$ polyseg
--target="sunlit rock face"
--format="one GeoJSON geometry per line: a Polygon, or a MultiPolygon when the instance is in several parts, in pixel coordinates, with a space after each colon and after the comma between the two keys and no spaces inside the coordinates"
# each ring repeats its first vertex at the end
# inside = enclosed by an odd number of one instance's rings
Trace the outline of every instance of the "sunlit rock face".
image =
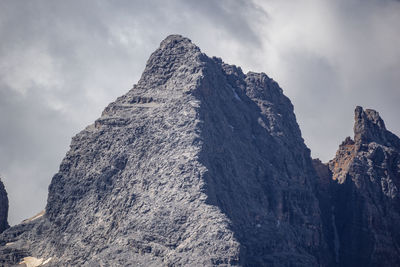
{"type": "Polygon", "coordinates": [[[239,67],[226,64],[219,58],[210,58],[188,39],[178,35],[172,35],[165,39],[149,59],[139,82],[128,92],[106,107],[100,118],[73,138],[70,149],[51,182],[45,214],[7,230],[1,237],[3,246],[0,251],[8,264],[21,262],[24,258],[31,257],[49,266],[217,266],[330,266],[333,257],[323,234],[320,206],[314,191],[317,179],[308,150],[303,141],[290,101],[276,82],[263,73],[243,73],[239,67]]]}

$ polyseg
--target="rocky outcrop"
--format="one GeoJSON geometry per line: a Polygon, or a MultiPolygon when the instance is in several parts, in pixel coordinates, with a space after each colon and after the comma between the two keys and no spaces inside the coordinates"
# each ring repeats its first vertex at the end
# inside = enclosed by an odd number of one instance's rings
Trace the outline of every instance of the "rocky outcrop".
{"type": "Polygon", "coordinates": [[[8,197],[3,183],[0,178],[0,233],[2,232],[9,227],[7,219],[8,217],[8,197]]]}
{"type": "Polygon", "coordinates": [[[215,265],[270,266],[329,266],[330,255],[323,233],[319,204],[314,193],[316,175],[311,162],[310,153],[304,143],[293,112],[293,106],[276,82],[263,73],[243,73],[240,68],[223,63],[221,59],[208,57],[187,38],[174,35],[168,37],[151,56],[140,80],[128,93],[120,97],[106,108],[99,119],[74,137],[69,151],[61,163],[59,172],[52,178],[45,215],[7,230],[1,238],[0,256],[8,255],[3,264],[17,263],[29,256],[49,266],[73,265],[80,266],[211,266],[215,265]]]}
{"type": "Polygon", "coordinates": [[[340,266],[400,266],[400,230],[398,226],[400,219],[400,201],[399,197],[400,175],[400,139],[385,128],[385,124],[376,111],[357,107],[355,111],[354,140],[349,137],[341,144],[335,158],[326,165],[314,161],[315,168],[320,178],[319,187],[325,190],[319,197],[320,203],[324,203],[323,216],[325,235],[329,246],[335,253],[336,263],[340,266]]]}

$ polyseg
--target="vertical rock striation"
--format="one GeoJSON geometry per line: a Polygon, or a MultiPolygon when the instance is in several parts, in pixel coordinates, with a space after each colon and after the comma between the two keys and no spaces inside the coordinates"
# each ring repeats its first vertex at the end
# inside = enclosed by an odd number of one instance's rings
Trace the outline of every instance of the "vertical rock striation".
{"type": "MultiPolygon", "coordinates": [[[[212,266],[216,265],[269,266],[328,266],[329,254],[323,234],[319,205],[314,193],[316,175],[311,163],[310,152],[305,145],[295,118],[292,105],[276,82],[263,73],[243,73],[240,68],[223,63],[221,59],[208,57],[188,39],[175,34],[165,39],[150,58],[138,84],[106,108],[99,119],[74,137],[70,149],[52,180],[44,216],[7,230],[2,236],[2,243],[12,242],[13,255],[28,255],[42,260],[50,266],[68,265],[97,266],[133,265],[138,266],[212,266]]],[[[22,260],[20,256],[6,259],[10,263],[22,260]]],[[[3,246],[0,256],[8,250],[3,246]]]]}

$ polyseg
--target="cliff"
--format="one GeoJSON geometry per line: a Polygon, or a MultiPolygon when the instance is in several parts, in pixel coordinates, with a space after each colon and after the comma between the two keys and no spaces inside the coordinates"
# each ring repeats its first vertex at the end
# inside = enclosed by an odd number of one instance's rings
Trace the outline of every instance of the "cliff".
{"type": "Polygon", "coordinates": [[[340,145],[335,157],[327,165],[314,161],[315,167],[320,178],[319,188],[325,189],[324,193],[319,198],[320,202],[326,204],[323,213],[324,229],[328,244],[332,251],[335,251],[336,265],[341,266],[400,266],[400,231],[398,227],[400,220],[400,205],[398,189],[400,185],[400,139],[392,133],[386,129],[384,122],[376,111],[357,107],[355,111],[354,140],[349,137],[340,145]]]}
{"type": "Polygon", "coordinates": [[[2,232],[9,227],[7,219],[8,217],[8,197],[3,183],[0,178],[0,233],[2,232]]]}

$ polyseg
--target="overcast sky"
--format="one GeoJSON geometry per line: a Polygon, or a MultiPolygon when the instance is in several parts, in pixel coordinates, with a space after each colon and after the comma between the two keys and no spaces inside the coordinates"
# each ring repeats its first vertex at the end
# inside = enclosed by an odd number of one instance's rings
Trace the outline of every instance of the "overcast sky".
{"type": "Polygon", "coordinates": [[[9,221],[14,224],[37,213],[45,207],[48,186],[69,146],[71,137],[96,119],[107,104],[126,92],[137,82],[149,56],[167,35],[177,33],[188,37],[208,55],[221,57],[225,62],[241,66],[244,71],[264,72],[277,81],[295,106],[295,111],[303,136],[313,155],[327,161],[333,157],[340,142],[347,136],[352,135],[353,112],[356,105],[378,110],[385,121],[388,129],[400,136],[400,8],[400,2],[392,0],[304,0],[282,1],[276,0],[152,1],[112,0],[80,1],[25,1],[1,0],[0,8],[0,169],[10,200],[9,221]]]}

